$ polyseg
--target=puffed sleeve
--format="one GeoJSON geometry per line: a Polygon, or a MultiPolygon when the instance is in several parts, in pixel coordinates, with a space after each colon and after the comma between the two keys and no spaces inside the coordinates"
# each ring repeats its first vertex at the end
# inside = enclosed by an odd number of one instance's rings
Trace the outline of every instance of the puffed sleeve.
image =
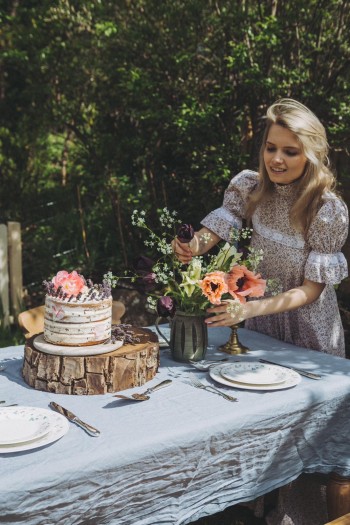
{"type": "Polygon", "coordinates": [[[207,215],[200,223],[228,242],[232,241],[231,233],[233,228],[238,229],[242,228],[242,221],[245,217],[245,209],[248,196],[255,188],[258,182],[258,173],[248,170],[244,170],[233,178],[225,192],[223,203],[221,207],[214,210],[207,215]]]}
{"type": "Polygon", "coordinates": [[[348,211],[346,206],[336,195],[326,200],[315,217],[310,227],[308,235],[308,240],[311,250],[305,266],[305,278],[315,282],[334,285],[340,283],[348,274],[347,262],[342,252],[340,251],[346,240],[348,233],[348,211]]]}

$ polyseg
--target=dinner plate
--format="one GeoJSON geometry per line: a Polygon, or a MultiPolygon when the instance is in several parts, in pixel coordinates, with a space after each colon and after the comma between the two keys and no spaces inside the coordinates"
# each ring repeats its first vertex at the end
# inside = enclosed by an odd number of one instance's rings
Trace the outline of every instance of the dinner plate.
{"type": "Polygon", "coordinates": [[[114,343],[105,343],[89,346],[79,346],[75,347],[71,346],[69,347],[61,345],[56,345],[46,342],[42,333],[35,337],[33,343],[36,349],[48,354],[58,355],[75,356],[84,356],[97,355],[111,352],[119,348],[123,345],[123,341],[117,341],[114,343]]]}
{"type": "Polygon", "coordinates": [[[293,387],[297,385],[301,380],[301,376],[297,373],[292,370],[286,370],[287,374],[286,379],[282,383],[267,385],[259,385],[239,383],[240,382],[235,383],[225,378],[221,374],[221,370],[228,364],[221,364],[214,367],[214,366],[209,369],[209,373],[210,377],[219,383],[234,388],[248,390],[267,391],[271,391],[285,389],[293,387]]]}
{"type": "Polygon", "coordinates": [[[220,372],[223,378],[227,379],[236,383],[241,383],[260,386],[273,385],[283,383],[288,377],[287,369],[283,369],[275,365],[264,364],[259,362],[237,362],[225,365],[220,372]]]}
{"type": "Polygon", "coordinates": [[[11,445],[28,442],[42,437],[48,433],[50,425],[48,420],[32,419],[24,419],[19,413],[13,412],[6,418],[2,418],[0,413],[0,446],[5,445],[11,445]]]}
{"type": "Polygon", "coordinates": [[[63,416],[51,410],[33,407],[5,407],[0,409],[0,429],[8,428],[8,434],[5,429],[2,434],[2,439],[12,439],[12,443],[0,444],[0,454],[19,452],[34,449],[54,442],[64,436],[67,432],[69,428],[68,420],[63,416]],[[27,433],[23,432],[21,438],[21,432],[14,430],[12,423],[15,421],[20,425],[27,429],[27,433]],[[25,441],[18,441],[23,438],[25,441]],[[33,425],[28,424],[32,421],[33,425]]]}

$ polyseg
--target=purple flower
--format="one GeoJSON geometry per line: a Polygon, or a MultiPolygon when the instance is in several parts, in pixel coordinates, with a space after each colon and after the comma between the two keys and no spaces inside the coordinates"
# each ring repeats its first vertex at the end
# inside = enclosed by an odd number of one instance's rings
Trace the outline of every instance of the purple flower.
{"type": "Polygon", "coordinates": [[[250,253],[249,248],[248,246],[240,246],[237,251],[238,253],[242,253],[242,260],[248,260],[249,258],[250,253]]]}
{"type": "Polygon", "coordinates": [[[147,273],[143,273],[145,274],[141,277],[142,283],[143,281],[145,291],[148,292],[154,290],[156,285],[156,275],[154,272],[151,272],[147,273]]]}
{"type": "Polygon", "coordinates": [[[190,224],[182,224],[179,228],[177,234],[178,240],[182,243],[188,243],[193,239],[195,232],[193,226],[190,224]]]}
{"type": "Polygon", "coordinates": [[[154,261],[149,258],[145,256],[140,256],[135,262],[134,264],[135,270],[141,273],[143,272],[147,272],[147,273],[151,272],[152,268],[154,264],[154,261]]]}
{"type": "Polygon", "coordinates": [[[157,304],[157,312],[160,317],[171,317],[175,314],[175,310],[176,310],[174,302],[172,298],[168,296],[163,296],[158,299],[157,304]]]}

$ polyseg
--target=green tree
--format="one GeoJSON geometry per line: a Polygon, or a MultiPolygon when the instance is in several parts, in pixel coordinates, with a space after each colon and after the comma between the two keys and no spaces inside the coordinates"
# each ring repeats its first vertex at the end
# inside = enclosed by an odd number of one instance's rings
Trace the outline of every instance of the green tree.
{"type": "Polygon", "coordinates": [[[341,181],[346,191],[350,129],[349,51],[350,9],[348,0],[258,0],[162,0],[75,1],[69,0],[0,1],[1,28],[0,77],[0,213],[3,220],[20,220],[23,225],[25,284],[38,283],[61,268],[76,268],[97,278],[106,270],[130,265],[132,258],[145,249],[131,225],[130,216],[134,208],[141,208],[155,215],[156,209],[167,206],[178,211],[183,220],[198,224],[203,215],[220,204],[225,187],[232,176],[245,167],[257,167],[257,153],[266,107],[275,99],[286,96],[297,98],[314,109],[327,127],[341,181]]]}

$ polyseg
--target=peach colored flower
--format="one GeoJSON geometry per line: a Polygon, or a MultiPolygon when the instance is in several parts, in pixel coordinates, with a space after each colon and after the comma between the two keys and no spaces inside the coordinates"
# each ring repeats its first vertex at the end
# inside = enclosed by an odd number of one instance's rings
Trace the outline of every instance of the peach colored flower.
{"type": "Polygon", "coordinates": [[[230,271],[227,277],[228,291],[233,298],[239,299],[241,303],[245,302],[247,296],[254,297],[261,297],[264,295],[266,287],[266,280],[262,279],[260,274],[256,274],[245,267],[241,265],[235,265],[230,271]]]}
{"type": "Polygon", "coordinates": [[[222,295],[228,292],[228,288],[226,280],[226,274],[221,271],[214,271],[206,275],[203,280],[197,282],[201,288],[203,293],[209,300],[213,304],[220,304],[222,295]]]}
{"type": "Polygon", "coordinates": [[[60,271],[52,280],[56,291],[61,285],[63,292],[67,294],[67,296],[76,296],[82,291],[85,286],[85,282],[83,278],[75,271],[69,273],[66,271],[60,271]]]}

